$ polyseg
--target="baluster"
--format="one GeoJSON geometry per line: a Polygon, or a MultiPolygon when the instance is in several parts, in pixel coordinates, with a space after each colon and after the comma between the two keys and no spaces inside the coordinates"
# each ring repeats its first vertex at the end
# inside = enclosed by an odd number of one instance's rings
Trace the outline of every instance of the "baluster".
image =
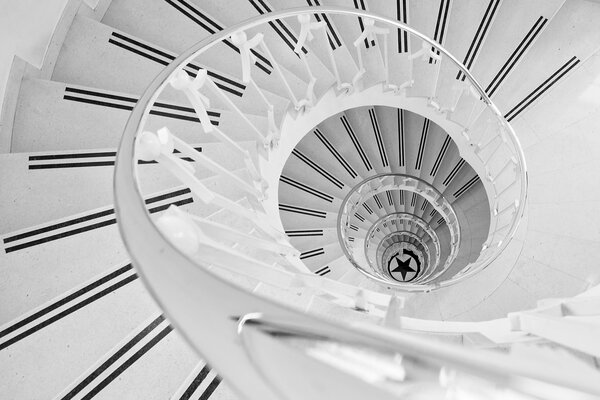
{"type": "MultiPolygon", "coordinates": [[[[221,91],[207,74],[207,70],[199,70],[197,77],[193,81],[185,71],[179,69],[170,80],[172,87],[183,92],[189,100],[202,123],[204,130],[231,147],[239,151],[244,156],[247,152],[238,146],[236,142],[232,140],[209,121],[206,106],[207,108],[210,100],[198,91],[205,86],[213,93],[221,98],[228,106],[233,111],[249,126],[256,139],[263,147],[268,148],[273,147],[272,141],[264,137],[255,125],[237,107],[228,96],[221,91]]],[[[255,180],[259,179],[260,175],[253,165],[251,172],[255,180]]],[[[247,158],[251,163],[251,158],[247,158]]]]}
{"type": "Polygon", "coordinates": [[[301,107],[301,111],[303,111],[307,108],[313,106],[315,101],[314,88],[317,80],[312,72],[308,63],[306,55],[305,56],[302,52],[299,56],[302,62],[307,73],[309,82],[306,89],[305,98],[299,101],[299,106],[301,107]]]}
{"type": "Polygon", "coordinates": [[[440,61],[442,56],[438,54],[434,47],[427,42],[422,40],[422,45],[420,50],[408,56],[409,60],[413,60],[421,56],[422,61],[427,61],[431,58],[440,61]]]}
{"type": "Polygon", "coordinates": [[[264,233],[277,240],[284,240],[284,234],[275,229],[267,222],[269,218],[265,214],[248,209],[229,199],[210,190],[195,177],[193,167],[180,159],[172,155],[174,148],[173,140],[168,138],[162,138],[156,135],[151,132],[145,131],[138,137],[138,141],[136,147],[139,159],[147,161],[157,161],[167,168],[170,172],[191,189],[194,194],[205,204],[211,204],[225,209],[241,217],[250,221],[264,233]]]}
{"type": "Polygon", "coordinates": [[[263,180],[257,181],[253,181],[254,186],[249,185],[248,183],[232,173],[222,166],[198,151],[184,141],[173,135],[167,127],[164,127],[158,130],[159,137],[167,137],[174,142],[175,148],[185,155],[204,167],[222,176],[224,176],[231,180],[241,189],[260,200],[264,200],[266,197],[266,191],[267,183],[263,180]]]}
{"type": "MultiPolygon", "coordinates": [[[[268,101],[266,102],[268,109],[267,116],[269,123],[269,132],[267,137],[265,138],[261,132],[233,102],[210,78],[207,78],[206,83],[207,87],[214,93],[220,97],[227,105],[229,109],[233,111],[249,126],[257,141],[262,144],[265,149],[273,149],[277,144],[275,136],[278,135],[277,129],[274,121],[273,108],[268,101]]],[[[266,98],[262,93],[262,91],[258,91],[265,100],[266,98]]]]}
{"type": "MultiPolygon", "coordinates": [[[[301,100],[299,104],[306,106],[310,106],[314,105],[314,88],[316,80],[311,70],[306,57],[302,51],[302,49],[306,42],[310,42],[314,39],[314,35],[312,34],[312,30],[325,29],[325,23],[324,21],[313,23],[310,22],[310,14],[302,14],[297,17],[301,26],[301,30],[296,44],[293,51],[299,56],[303,63],[309,79],[309,84],[307,88],[305,99],[301,100]]],[[[334,62],[335,67],[334,72],[337,72],[337,67],[334,62]]],[[[340,79],[336,74],[336,79],[340,79]]],[[[329,46],[327,47],[331,50],[329,46]]]]}
{"type": "Polygon", "coordinates": [[[280,132],[276,125],[275,121],[274,108],[273,104],[269,101],[262,90],[258,86],[255,81],[251,79],[250,84],[254,88],[265,105],[267,109],[268,133],[267,137],[271,144],[271,148],[275,147],[278,145],[280,138],[280,132]]]}
{"type": "MultiPolygon", "coordinates": [[[[363,23],[364,27],[363,31],[353,43],[354,46],[357,52],[359,64],[359,70],[352,80],[353,86],[357,88],[358,81],[363,77],[366,72],[364,65],[361,48],[360,49],[361,44],[366,38],[369,42],[377,40],[377,35],[382,35],[387,38],[387,34],[389,33],[389,29],[375,26],[375,21],[370,18],[363,18],[363,23]]],[[[386,62],[385,68],[386,74],[386,83],[389,83],[389,75],[386,62]]],[[[387,45],[386,50],[385,54],[387,54],[387,45]]]]}
{"type": "Polygon", "coordinates": [[[249,39],[244,31],[239,31],[231,35],[231,39],[232,43],[239,47],[242,61],[242,65],[243,83],[250,83],[252,80],[250,70],[251,62],[253,63],[256,59],[254,55],[250,52],[254,47],[259,46],[266,55],[280,79],[287,93],[290,100],[298,111],[299,107],[298,101],[284,75],[279,65],[266,44],[264,40],[264,35],[260,33],[256,34],[253,38],[249,39]]]}
{"type": "Polygon", "coordinates": [[[170,80],[170,85],[175,89],[183,92],[190,102],[199,118],[205,132],[210,132],[213,130],[213,126],[208,115],[207,108],[210,107],[210,99],[200,93],[200,89],[204,86],[207,78],[207,70],[203,69],[198,71],[196,78],[192,79],[184,70],[179,69],[170,80]]]}
{"type": "Polygon", "coordinates": [[[303,46],[306,40],[310,41],[313,36],[312,31],[320,31],[321,38],[327,49],[332,71],[336,80],[336,87],[338,91],[344,91],[349,94],[352,90],[352,86],[350,83],[342,82],[339,73],[338,67],[333,54],[333,50],[330,45],[326,29],[326,25],[324,21],[313,23],[315,22],[310,22],[311,18],[309,14],[298,15],[298,20],[301,25],[301,29],[298,41],[294,50],[297,54],[303,46]]]}

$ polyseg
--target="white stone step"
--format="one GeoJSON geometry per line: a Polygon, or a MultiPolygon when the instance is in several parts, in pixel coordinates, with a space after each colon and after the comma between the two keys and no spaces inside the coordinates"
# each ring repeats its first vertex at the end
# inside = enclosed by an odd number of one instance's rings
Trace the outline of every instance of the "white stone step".
{"type": "Polygon", "coordinates": [[[286,226],[285,231],[289,238],[292,245],[297,248],[308,248],[315,247],[316,244],[321,243],[331,243],[338,240],[337,227],[328,228],[310,229],[297,229],[292,226],[286,226]]]}
{"type": "MultiPolygon", "coordinates": [[[[248,38],[253,38],[255,34],[260,33],[264,35],[265,42],[276,59],[271,61],[275,61],[280,65],[287,80],[297,96],[303,96],[309,79],[304,66],[293,50],[297,40],[297,32],[284,21],[267,24],[246,30],[248,38]]],[[[217,30],[215,24],[221,27],[230,25],[234,23],[230,17],[223,18],[223,13],[219,5],[215,5],[208,1],[192,2],[173,1],[171,6],[180,8],[212,29],[217,30]]],[[[310,57],[310,65],[314,74],[319,79],[314,89],[320,97],[333,83],[333,76],[325,65],[316,57],[310,57]]],[[[239,56],[229,49],[225,50],[224,45],[206,54],[207,63],[221,70],[221,64],[226,62],[222,59],[224,54],[233,55],[227,70],[234,68],[241,72],[239,56]],[[220,57],[221,61],[211,61],[220,57]]],[[[274,9],[268,2],[244,2],[235,3],[236,12],[244,14],[243,20],[268,12],[274,9]]],[[[280,87],[273,92],[282,95],[286,94],[275,70],[270,76],[271,84],[265,88],[275,88],[278,83],[280,87]]],[[[186,48],[180,43],[174,50],[182,51],[186,48]]],[[[262,56],[268,58],[264,52],[258,49],[257,50],[262,56]]],[[[256,71],[257,75],[264,79],[264,76],[256,71]]],[[[267,67],[273,72],[273,66],[267,67]]],[[[202,34],[207,35],[204,29],[202,34]]],[[[226,11],[230,14],[230,10],[226,11]]]]}
{"type": "Polygon", "coordinates": [[[364,152],[370,161],[375,173],[379,174],[390,173],[391,171],[388,154],[392,149],[387,148],[384,138],[387,132],[382,129],[382,125],[376,112],[374,107],[361,107],[350,109],[344,112],[359,141],[363,144],[364,152]]]}
{"type": "Polygon", "coordinates": [[[342,250],[337,240],[329,243],[321,242],[314,242],[312,247],[302,248],[298,248],[301,253],[300,258],[307,267],[313,272],[319,271],[333,261],[343,256],[342,250]]]}
{"type": "MultiPolygon", "coordinates": [[[[3,303],[14,304],[10,309],[2,310],[0,321],[7,321],[41,304],[105,271],[108,266],[115,265],[128,257],[118,233],[113,206],[111,205],[2,235],[4,255],[0,258],[1,296],[3,303]],[[50,276],[46,271],[53,271],[50,276]]],[[[176,204],[200,216],[207,216],[217,211],[217,207],[204,205],[194,200],[188,189],[180,187],[147,198],[148,210],[153,214],[163,211],[171,204],[176,204]]],[[[202,182],[212,190],[234,200],[240,199],[244,195],[239,190],[218,178],[208,178],[202,182]]]]}
{"type": "MultiPolygon", "coordinates": [[[[429,126],[420,173],[418,177],[428,183],[432,184],[438,171],[441,166],[444,155],[453,139],[438,125],[433,122],[430,122],[429,126]]],[[[444,173],[447,171],[439,171],[444,173]]]]}
{"type": "Polygon", "coordinates": [[[442,159],[434,175],[433,186],[441,193],[451,180],[453,175],[458,172],[458,169],[465,168],[466,162],[461,158],[457,147],[453,140],[450,140],[442,159]]]}
{"type": "MultiPolygon", "coordinates": [[[[77,16],[68,34],[57,62],[52,79],[58,81],[85,86],[100,88],[113,91],[137,94],[142,94],[158,73],[176,57],[177,53],[157,46],[87,18],[77,16]]],[[[243,112],[264,116],[266,112],[264,102],[252,86],[247,86],[237,79],[220,72],[209,70],[210,77],[243,112]]],[[[278,122],[288,104],[288,100],[265,91],[266,98],[275,106],[275,114],[278,122]]],[[[167,87],[158,100],[183,104],[184,94],[167,87]]],[[[194,74],[202,67],[202,63],[193,63],[184,68],[188,72],[194,74]]],[[[224,103],[207,92],[208,97],[216,101],[210,103],[217,108],[224,108],[224,103]]]]}
{"type": "Polygon", "coordinates": [[[294,202],[291,204],[284,203],[280,201],[279,204],[279,211],[282,224],[284,228],[289,226],[298,229],[309,229],[332,228],[337,225],[337,210],[326,211],[322,208],[309,208],[298,202],[294,202]]]}
{"type": "Polygon", "coordinates": [[[419,176],[421,171],[422,161],[424,154],[425,147],[430,128],[433,122],[415,113],[409,112],[405,112],[404,115],[405,140],[406,174],[413,176],[419,176]],[[421,147],[423,149],[419,151],[421,147]]]}
{"type": "Polygon", "coordinates": [[[57,395],[56,399],[66,398],[81,399],[92,396],[104,399],[122,396],[127,397],[140,396],[153,399],[166,398],[176,391],[198,362],[198,358],[192,350],[183,340],[163,316],[156,314],[149,319],[115,344],[106,354],[89,364],[89,368],[80,376],[74,380],[57,395]]]}
{"type": "MultiPolygon", "coordinates": [[[[225,25],[208,14],[199,7],[190,2],[178,0],[169,2],[161,0],[144,1],[140,0],[114,0],[102,20],[104,24],[136,36],[162,47],[181,53],[198,42],[223,29],[225,25]]],[[[229,40],[228,44],[223,43],[208,49],[202,58],[207,66],[237,78],[241,79],[240,56],[237,49],[229,40]]],[[[257,66],[252,68],[252,75],[259,86],[273,93],[285,95],[280,84],[273,73],[273,68],[261,53],[262,58],[258,61],[257,66]]]]}
{"type": "Polygon", "coordinates": [[[297,167],[292,168],[290,164],[290,174],[297,170],[303,175],[307,173],[311,176],[317,174],[322,177],[313,180],[321,182],[323,188],[332,192],[336,192],[338,197],[344,197],[352,187],[362,180],[353,166],[352,163],[353,158],[347,158],[336,145],[344,140],[337,140],[335,131],[328,131],[324,126],[329,124],[326,122],[303,137],[294,150],[287,163],[292,163],[297,167]]]}
{"type": "MultiPolygon", "coordinates": [[[[0,155],[0,179],[10,190],[0,191],[0,199],[3,233],[15,231],[103,206],[113,201],[113,180],[115,156],[115,149],[92,149],[90,150],[41,152],[37,153],[13,153],[0,155]]],[[[179,185],[178,181],[162,166],[155,164],[139,164],[138,175],[142,183],[143,193],[147,195],[179,185]]],[[[194,146],[202,149],[202,154],[215,160],[231,171],[245,167],[243,160],[234,152],[220,143],[207,143],[201,146],[194,146]]],[[[198,166],[196,166],[196,176],[201,179],[214,176],[213,172],[198,166]]],[[[251,142],[239,143],[256,157],[255,144],[251,142]]]]}
{"type": "MultiPolygon", "coordinates": [[[[516,66],[529,57],[529,51],[540,37],[542,32],[549,26],[554,15],[564,2],[564,0],[558,0],[546,1],[542,0],[530,1],[524,4],[516,0],[502,2],[495,10],[491,25],[470,67],[472,73],[477,81],[481,84],[488,94],[494,96],[502,85],[509,80],[509,76],[513,74],[516,66]]],[[[467,127],[483,106],[479,102],[473,108],[473,99],[467,92],[463,92],[456,106],[456,110],[451,119],[467,127]]],[[[519,76],[518,82],[524,82],[523,77],[519,76]]],[[[509,110],[500,110],[504,112],[509,110]]]]}
{"type": "Polygon", "coordinates": [[[539,38],[532,46],[525,59],[514,68],[509,79],[492,98],[509,121],[540,98],[544,93],[550,90],[573,69],[578,68],[580,63],[600,49],[600,32],[595,29],[597,25],[592,22],[600,18],[600,9],[594,5],[583,1],[571,1],[565,3],[552,19],[546,29],[541,33],[539,38]]]}
{"type": "MultiPolygon", "coordinates": [[[[358,136],[356,129],[352,126],[345,113],[340,113],[330,117],[319,125],[319,129],[326,137],[332,146],[342,157],[348,165],[354,176],[359,182],[376,172],[373,169],[373,162],[368,156],[365,150],[369,143],[363,143],[358,136]]],[[[324,158],[330,158],[328,153],[321,153],[324,158]]],[[[338,162],[343,169],[345,169],[339,161],[338,162]]]]}
{"type": "Polygon", "coordinates": [[[477,185],[483,185],[480,178],[474,170],[466,163],[462,168],[461,168],[442,193],[446,199],[452,203],[461,196],[467,193],[472,188],[477,185]]]}
{"type": "MultiPolygon", "coordinates": [[[[44,80],[33,79],[22,82],[13,131],[13,152],[100,148],[117,148],[131,111],[139,99],[139,95],[135,95],[44,80]]],[[[177,103],[157,101],[145,123],[144,129],[155,131],[165,126],[182,139],[192,143],[206,143],[219,141],[211,134],[205,133],[197,115],[186,98],[177,103]]],[[[256,139],[249,131],[248,125],[237,113],[224,109],[209,109],[211,123],[236,141],[256,139]]],[[[267,119],[263,116],[247,115],[248,119],[260,130],[264,132],[267,128],[267,119]]]]}
{"type": "Polygon", "coordinates": [[[90,288],[94,283],[78,288],[81,292],[73,291],[70,296],[62,296],[53,300],[25,318],[13,321],[1,328],[3,333],[11,329],[16,329],[1,338],[0,369],[4,378],[0,393],[4,397],[52,398],[85,372],[88,367],[108,353],[117,343],[130,334],[153,314],[159,313],[158,308],[143,286],[130,266],[127,271],[102,284],[97,278],[98,287],[90,288]]]}
{"type": "Polygon", "coordinates": [[[375,106],[375,109],[386,150],[389,165],[391,173],[398,173],[402,174],[406,173],[406,153],[405,142],[407,133],[405,124],[408,112],[399,108],[380,106],[375,106]]]}
{"type": "MultiPolygon", "coordinates": [[[[408,20],[409,25],[428,37],[443,45],[449,24],[449,20],[452,13],[452,2],[445,0],[428,0],[422,1],[415,0],[409,1],[408,20]]],[[[412,59],[412,78],[415,82],[411,87],[407,89],[407,95],[415,97],[433,97],[435,93],[439,70],[441,62],[429,57],[424,57],[420,56],[412,59]]],[[[410,43],[410,52],[414,55],[425,48],[430,49],[428,46],[424,48],[422,39],[413,36],[409,39],[410,43]]]]}
{"type": "Polygon", "coordinates": [[[284,173],[279,180],[279,195],[278,199],[280,203],[289,204],[296,204],[301,205],[307,208],[318,209],[323,211],[336,213],[339,209],[343,199],[334,196],[330,194],[317,189],[311,185],[309,179],[301,179],[289,177],[284,173]]]}
{"type": "Polygon", "coordinates": [[[213,369],[208,365],[200,361],[188,376],[179,389],[172,394],[171,399],[175,400],[187,396],[190,398],[206,399],[210,398],[214,400],[222,399],[223,400],[231,400],[239,398],[226,383],[222,381],[213,369]]]}

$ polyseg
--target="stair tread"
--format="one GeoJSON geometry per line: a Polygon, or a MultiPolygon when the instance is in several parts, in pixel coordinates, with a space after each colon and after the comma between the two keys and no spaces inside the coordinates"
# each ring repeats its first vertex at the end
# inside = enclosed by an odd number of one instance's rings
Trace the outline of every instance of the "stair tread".
{"type": "MultiPolygon", "coordinates": [[[[138,94],[142,94],[158,73],[176,57],[177,53],[167,50],[84,17],[78,16],[74,21],[65,41],[52,77],[53,80],[116,91],[138,94]]],[[[260,115],[267,115],[264,103],[253,87],[244,85],[240,80],[209,68],[210,77],[243,112],[260,115]]],[[[274,105],[277,119],[281,118],[288,103],[286,99],[274,94],[263,91],[268,100],[274,105]]],[[[160,100],[182,102],[182,94],[168,87],[161,93],[160,100]]],[[[190,73],[194,73],[203,66],[195,62],[185,69],[190,73]]],[[[216,98],[214,107],[223,107],[216,98]]],[[[211,93],[209,97],[214,97],[211,93]]]]}
{"type": "MultiPolygon", "coordinates": [[[[117,150],[113,149],[94,149],[71,151],[54,151],[4,154],[0,155],[0,178],[12,189],[0,192],[0,203],[2,211],[2,233],[11,232],[100,207],[113,201],[113,181],[115,154],[117,150]],[[31,210],[24,213],[20,210],[31,210]]],[[[139,165],[138,173],[143,186],[143,193],[148,195],[179,184],[166,169],[157,165],[146,164],[139,165]]],[[[220,143],[208,143],[196,147],[202,149],[202,154],[215,159],[227,168],[237,169],[244,167],[244,163],[235,152],[220,143]]],[[[201,179],[216,175],[211,171],[198,167],[195,175],[201,179]]],[[[256,159],[256,145],[252,142],[240,142],[240,146],[247,149],[256,159]]]]}
{"type": "MultiPolygon", "coordinates": [[[[99,148],[106,147],[117,147],[132,109],[137,103],[139,96],[135,95],[83,86],[30,78],[22,83],[13,131],[13,152],[99,148]],[[45,135],[38,135],[41,130],[45,135]]],[[[165,102],[157,101],[151,110],[145,126],[146,130],[156,130],[166,125],[181,138],[191,143],[198,142],[217,142],[213,135],[206,133],[188,100],[184,98],[177,102],[165,102]]],[[[208,109],[211,123],[236,140],[255,140],[248,131],[248,124],[233,111],[214,108],[208,109]]],[[[248,115],[248,119],[262,131],[268,127],[266,116],[248,115]]]]}

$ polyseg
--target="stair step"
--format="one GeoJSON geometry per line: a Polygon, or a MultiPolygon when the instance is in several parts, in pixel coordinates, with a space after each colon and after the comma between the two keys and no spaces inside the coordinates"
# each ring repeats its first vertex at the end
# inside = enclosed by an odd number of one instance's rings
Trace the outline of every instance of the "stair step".
{"type": "MultiPolygon", "coordinates": [[[[25,229],[3,235],[4,249],[5,255],[2,259],[0,271],[3,277],[0,284],[2,302],[15,305],[0,314],[0,322],[10,320],[106,270],[107,265],[115,265],[128,257],[119,235],[114,214],[114,209],[111,205],[25,229]],[[48,270],[54,271],[52,275],[46,274],[48,270]]],[[[171,204],[176,204],[200,216],[207,216],[217,211],[217,207],[204,205],[194,201],[189,189],[180,187],[147,197],[148,208],[152,214],[163,211],[171,204]]],[[[202,181],[208,188],[233,200],[243,197],[242,193],[219,178],[208,178],[202,181]]]]}
{"type": "MultiPolygon", "coordinates": [[[[355,176],[359,182],[375,173],[373,166],[373,162],[368,156],[365,149],[369,143],[365,143],[359,139],[356,130],[350,123],[344,112],[333,116],[319,124],[319,128],[332,146],[341,156],[347,165],[344,169],[349,168],[347,173],[355,176]]],[[[323,152],[323,158],[328,158],[329,154],[323,152]]],[[[342,162],[336,159],[341,166],[342,162]]]]}
{"type": "MultiPolygon", "coordinates": [[[[33,79],[22,82],[13,131],[13,152],[100,148],[117,147],[132,109],[137,102],[140,96],[44,80],[33,79]]],[[[205,133],[195,112],[187,100],[183,99],[180,103],[156,102],[147,119],[144,128],[148,130],[156,130],[167,125],[175,135],[190,143],[218,142],[214,135],[205,133]]],[[[253,140],[254,136],[250,135],[247,124],[236,112],[220,109],[209,109],[211,123],[236,141],[253,140]]],[[[264,116],[248,115],[247,118],[261,131],[266,131],[268,122],[264,116]]]]}
{"type": "Polygon", "coordinates": [[[326,265],[342,256],[342,251],[337,241],[332,243],[314,242],[313,246],[305,248],[298,248],[301,252],[300,258],[309,269],[314,272],[319,271],[326,265]]]}
{"type": "MultiPolygon", "coordinates": [[[[2,229],[4,233],[19,230],[52,220],[66,217],[102,206],[113,202],[113,180],[115,156],[116,151],[112,149],[93,149],[93,150],[59,151],[32,153],[16,153],[0,155],[0,178],[12,190],[0,191],[1,212],[3,223],[2,229]]],[[[148,195],[180,184],[163,166],[145,163],[138,166],[138,176],[143,188],[143,193],[148,195]]],[[[202,149],[202,154],[216,160],[231,171],[246,167],[243,162],[232,150],[219,143],[207,143],[201,146],[194,146],[202,149]]],[[[214,176],[213,172],[197,166],[196,177],[202,179],[214,176]]],[[[241,141],[240,145],[245,148],[256,158],[255,143],[241,141]]]]}
{"type": "Polygon", "coordinates": [[[176,391],[191,371],[198,363],[198,359],[195,353],[183,340],[163,316],[155,314],[147,321],[135,329],[121,341],[116,343],[108,353],[90,365],[92,366],[62,391],[56,398],[84,398],[97,395],[101,398],[107,399],[122,396],[129,397],[140,396],[153,399],[166,398],[176,391]]]}
{"type": "Polygon", "coordinates": [[[388,154],[389,151],[383,138],[385,134],[382,130],[382,124],[376,112],[374,107],[360,107],[347,110],[344,113],[353,129],[359,141],[363,146],[365,155],[369,160],[374,170],[373,172],[378,174],[389,173],[391,172],[388,154]]]}
{"type": "MultiPolygon", "coordinates": [[[[165,2],[153,0],[148,8],[147,2],[118,2],[115,7],[102,21],[110,25],[149,40],[178,52],[182,52],[211,33],[222,30],[224,23],[218,20],[220,12],[215,15],[210,14],[213,8],[206,2],[199,3],[180,1],[165,2]],[[169,18],[171,22],[168,38],[158,38],[154,26],[155,20],[169,18]],[[139,12],[139,8],[145,8],[144,14],[139,12]],[[136,24],[130,23],[134,15],[136,24]],[[187,40],[177,39],[186,36],[187,40]],[[145,28],[137,27],[144,24],[145,28]],[[184,28],[177,28],[180,24],[184,28]]],[[[278,56],[276,60],[268,60],[267,54],[256,48],[260,55],[259,68],[255,68],[253,73],[259,85],[284,97],[286,94],[271,61],[277,61],[296,95],[303,96],[308,80],[304,65],[292,50],[297,38],[293,31],[283,20],[275,24],[266,24],[245,31],[249,39],[258,33],[262,33],[271,53],[278,56]]],[[[232,43],[228,40],[228,44],[220,44],[208,50],[199,60],[206,60],[206,65],[234,76],[241,76],[240,56],[232,43]]],[[[333,83],[333,76],[318,58],[310,57],[310,65],[314,74],[319,80],[315,88],[320,97],[333,83]]],[[[238,2],[235,8],[246,15],[244,19],[267,12],[271,9],[266,2],[238,2]]],[[[165,22],[158,22],[159,26],[165,22]]]]}
{"type": "MultiPolygon", "coordinates": [[[[85,86],[102,88],[106,90],[136,94],[143,93],[159,72],[175,58],[177,54],[87,18],[77,16],[68,34],[57,62],[52,79],[58,81],[85,86]]],[[[243,112],[262,116],[266,115],[266,109],[260,96],[252,86],[246,86],[238,79],[220,72],[208,69],[210,77],[243,112]]],[[[288,100],[265,91],[265,96],[274,105],[276,120],[279,121],[288,104],[288,100]]],[[[185,104],[184,95],[167,86],[158,100],[185,104]]],[[[185,70],[194,74],[202,68],[202,64],[194,63],[187,66],[185,70]]],[[[216,99],[211,103],[213,107],[221,108],[225,106],[216,99]]],[[[209,98],[215,97],[210,93],[209,98]]]]}
{"type": "MultiPolygon", "coordinates": [[[[443,45],[448,26],[448,21],[452,13],[452,3],[448,0],[434,0],[416,1],[414,0],[409,2],[409,24],[418,31],[437,42],[443,45]]],[[[412,58],[412,78],[415,82],[411,87],[407,89],[407,95],[414,97],[425,97],[429,98],[434,96],[441,62],[425,55],[412,58]]],[[[413,56],[420,52],[428,51],[432,49],[420,39],[414,36],[409,38],[410,46],[410,50],[413,56]]]]}
{"type": "MultiPolygon", "coordinates": [[[[564,0],[542,1],[530,1],[525,5],[515,2],[503,2],[490,8],[489,14],[492,22],[486,35],[480,39],[481,45],[477,54],[470,57],[474,60],[469,67],[474,77],[482,86],[488,95],[493,98],[501,86],[508,81],[509,76],[513,76],[515,67],[523,60],[543,32],[549,25],[550,21],[563,4],[564,0]],[[514,12],[517,7],[520,12],[514,12]]],[[[471,96],[468,91],[464,91],[460,97],[456,106],[456,112],[452,114],[452,119],[467,128],[483,109],[483,105],[471,96]]],[[[518,81],[523,82],[520,76],[518,81]]]]}
{"type": "MultiPolygon", "coordinates": [[[[87,368],[107,353],[120,341],[132,332],[151,315],[158,312],[157,307],[135,274],[130,270],[127,274],[135,280],[121,280],[122,286],[117,288],[107,287],[108,294],[96,299],[92,293],[87,293],[80,299],[73,301],[73,310],[63,306],[47,312],[39,318],[38,324],[27,325],[32,332],[23,337],[7,335],[3,337],[0,346],[5,347],[0,353],[0,370],[3,376],[2,395],[33,398],[50,398],[53,394],[57,394],[84,373],[87,368]]],[[[18,330],[13,333],[25,334],[23,330],[18,330]]],[[[12,326],[3,325],[5,329],[12,326]]],[[[60,304],[55,300],[54,305],[60,304]]]]}
{"type": "Polygon", "coordinates": [[[540,35],[529,51],[526,58],[513,69],[511,76],[518,79],[510,79],[499,89],[493,98],[496,104],[509,121],[528,107],[550,88],[563,81],[570,71],[574,69],[599,49],[600,33],[592,21],[600,17],[600,10],[595,6],[584,1],[573,1],[565,3],[552,19],[547,27],[540,35]]]}
{"type": "MultiPolygon", "coordinates": [[[[485,38],[491,27],[500,5],[500,1],[483,2],[476,0],[467,0],[469,1],[456,2],[452,4],[452,11],[449,16],[447,31],[445,35],[444,48],[468,68],[472,66],[485,42],[485,38]]],[[[442,109],[452,110],[456,105],[461,94],[464,89],[466,80],[464,75],[453,62],[443,56],[436,91],[436,101],[442,109]]]]}
{"type": "MultiPolygon", "coordinates": [[[[412,78],[412,62],[409,58],[409,34],[399,29],[393,29],[391,26],[380,24],[383,27],[389,29],[388,40],[388,62],[391,67],[388,70],[390,83],[399,87],[409,82],[412,78]]],[[[398,2],[376,1],[368,4],[370,11],[383,16],[396,16],[399,22],[407,23],[409,11],[408,2],[398,2]]]]}

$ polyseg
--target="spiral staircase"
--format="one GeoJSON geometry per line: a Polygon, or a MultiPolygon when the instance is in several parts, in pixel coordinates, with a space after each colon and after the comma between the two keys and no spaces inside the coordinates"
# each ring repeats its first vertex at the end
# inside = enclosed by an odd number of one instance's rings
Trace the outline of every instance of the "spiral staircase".
{"type": "Polygon", "coordinates": [[[594,398],[600,396],[598,326],[600,306],[600,220],[593,208],[599,202],[600,140],[597,133],[600,5],[592,1],[428,0],[377,1],[369,0],[103,0],[94,8],[74,0],[67,3],[40,70],[15,59],[2,111],[1,189],[3,254],[0,258],[0,397],[4,399],[168,399],[507,398],[594,398]]]}

